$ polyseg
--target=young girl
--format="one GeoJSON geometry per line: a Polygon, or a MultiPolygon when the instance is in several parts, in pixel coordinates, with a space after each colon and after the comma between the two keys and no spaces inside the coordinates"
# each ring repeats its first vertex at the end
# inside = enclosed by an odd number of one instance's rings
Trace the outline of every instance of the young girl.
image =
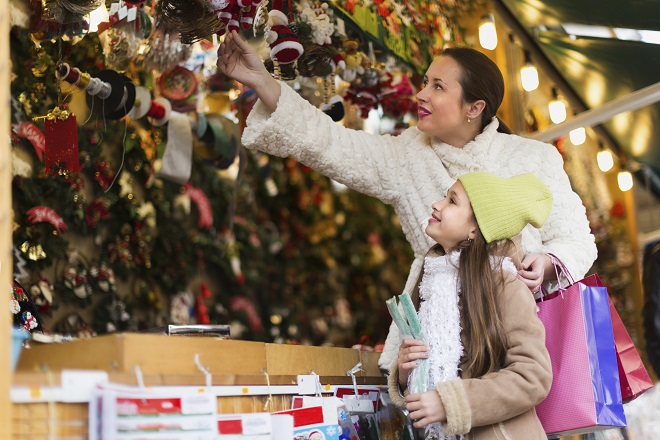
{"type": "Polygon", "coordinates": [[[528,223],[540,228],[548,217],[552,206],[552,195],[548,187],[531,173],[502,178],[485,172],[474,172],[460,177],[450,188],[445,198],[433,204],[426,232],[437,244],[425,258],[423,274],[411,296],[428,344],[414,339],[404,339],[389,375],[390,394],[396,405],[406,408],[415,428],[425,428],[425,439],[465,439],[547,439],[533,408],[548,395],[552,380],[551,364],[545,345],[545,332],[532,295],[524,283],[516,277],[520,262],[519,233],[528,223]],[[429,359],[428,391],[415,394],[407,393],[408,384],[422,359],[429,359]]]}

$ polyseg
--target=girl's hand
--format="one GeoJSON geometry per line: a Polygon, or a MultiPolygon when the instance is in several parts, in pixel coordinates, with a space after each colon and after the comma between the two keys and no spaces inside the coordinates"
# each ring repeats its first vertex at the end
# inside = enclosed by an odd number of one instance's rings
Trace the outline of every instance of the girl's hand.
{"type": "Polygon", "coordinates": [[[397,363],[399,375],[399,384],[402,389],[406,389],[408,381],[411,371],[419,365],[420,359],[424,359],[429,357],[430,347],[426,346],[423,341],[414,339],[404,339],[402,342],[399,350],[397,363]]]}
{"type": "Polygon", "coordinates": [[[436,390],[431,390],[425,392],[413,394],[406,396],[406,408],[409,412],[409,417],[413,422],[414,428],[421,428],[435,422],[446,422],[446,414],[444,405],[440,396],[436,390]]]}
{"type": "Polygon", "coordinates": [[[518,278],[524,282],[533,293],[539,292],[545,276],[555,272],[551,271],[553,267],[551,258],[547,254],[531,253],[524,257],[521,264],[522,268],[518,273],[518,278]]]}
{"type": "Polygon", "coordinates": [[[254,90],[257,96],[272,113],[276,109],[281,90],[280,85],[270,74],[255,50],[246,42],[240,37],[236,31],[232,31],[231,33],[227,34],[224,41],[219,47],[217,52],[218,56],[217,65],[218,71],[250,88],[254,90]]]}

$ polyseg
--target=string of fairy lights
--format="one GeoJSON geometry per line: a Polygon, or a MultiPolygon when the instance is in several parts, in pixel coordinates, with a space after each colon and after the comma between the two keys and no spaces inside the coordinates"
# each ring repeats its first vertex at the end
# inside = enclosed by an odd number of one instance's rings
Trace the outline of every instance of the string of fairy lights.
{"type": "MultiPolygon", "coordinates": [[[[539,72],[533,61],[529,51],[523,48],[524,60],[519,72],[522,89],[528,93],[537,90],[540,86],[539,72]]],[[[486,14],[481,18],[478,31],[479,43],[482,48],[489,51],[495,50],[498,44],[498,36],[494,14],[486,14]]],[[[557,87],[553,85],[550,89],[550,99],[548,103],[548,112],[550,120],[553,124],[560,124],[567,120],[568,114],[566,102],[557,87]]],[[[599,168],[602,172],[606,173],[613,169],[615,164],[614,156],[611,150],[605,146],[603,142],[598,141],[598,151],[596,155],[596,161],[599,168]]],[[[619,189],[624,192],[633,188],[633,176],[626,168],[627,162],[624,157],[619,157],[619,171],[617,177],[619,189]]],[[[568,136],[571,143],[576,147],[585,143],[589,135],[585,126],[571,130],[568,136]]]]}

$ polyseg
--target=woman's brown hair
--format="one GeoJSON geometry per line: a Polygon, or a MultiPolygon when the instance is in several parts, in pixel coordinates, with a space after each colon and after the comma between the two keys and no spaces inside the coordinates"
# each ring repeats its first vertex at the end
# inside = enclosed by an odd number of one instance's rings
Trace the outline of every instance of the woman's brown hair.
{"type": "MultiPolygon", "coordinates": [[[[460,65],[462,74],[459,80],[463,91],[463,102],[472,103],[478,100],[484,100],[486,104],[482,114],[482,130],[491,122],[503,100],[504,94],[504,82],[502,74],[497,65],[484,54],[474,49],[463,47],[452,47],[444,50],[441,56],[448,56],[454,59],[460,65]]],[[[499,119],[498,131],[507,134],[511,134],[510,128],[499,119]]]]}

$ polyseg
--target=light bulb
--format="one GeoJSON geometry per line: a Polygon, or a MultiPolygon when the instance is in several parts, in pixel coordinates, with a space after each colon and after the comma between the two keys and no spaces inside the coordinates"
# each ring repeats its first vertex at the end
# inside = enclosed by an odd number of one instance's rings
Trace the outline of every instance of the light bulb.
{"type": "Polygon", "coordinates": [[[608,150],[602,150],[597,153],[597,161],[599,168],[602,172],[606,172],[610,170],[614,165],[612,153],[608,150]]]}
{"type": "Polygon", "coordinates": [[[490,50],[494,50],[496,47],[498,42],[496,29],[494,19],[492,15],[488,14],[482,18],[479,27],[479,41],[481,46],[485,49],[490,50]]]}
{"type": "Polygon", "coordinates": [[[633,186],[633,181],[632,174],[628,171],[620,171],[617,177],[619,189],[623,192],[630,190],[633,186]]]}
{"type": "Polygon", "coordinates": [[[530,92],[537,89],[539,85],[539,79],[538,72],[535,66],[531,63],[527,63],[522,67],[520,71],[522,86],[525,91],[530,92]]]}
{"type": "Polygon", "coordinates": [[[580,127],[571,131],[570,130],[569,136],[571,143],[576,146],[583,144],[586,140],[586,131],[584,127],[580,127]]]}
{"type": "Polygon", "coordinates": [[[558,124],[562,122],[567,118],[566,109],[565,105],[558,97],[556,89],[552,89],[553,100],[549,104],[549,108],[550,118],[553,123],[558,124]]]}

